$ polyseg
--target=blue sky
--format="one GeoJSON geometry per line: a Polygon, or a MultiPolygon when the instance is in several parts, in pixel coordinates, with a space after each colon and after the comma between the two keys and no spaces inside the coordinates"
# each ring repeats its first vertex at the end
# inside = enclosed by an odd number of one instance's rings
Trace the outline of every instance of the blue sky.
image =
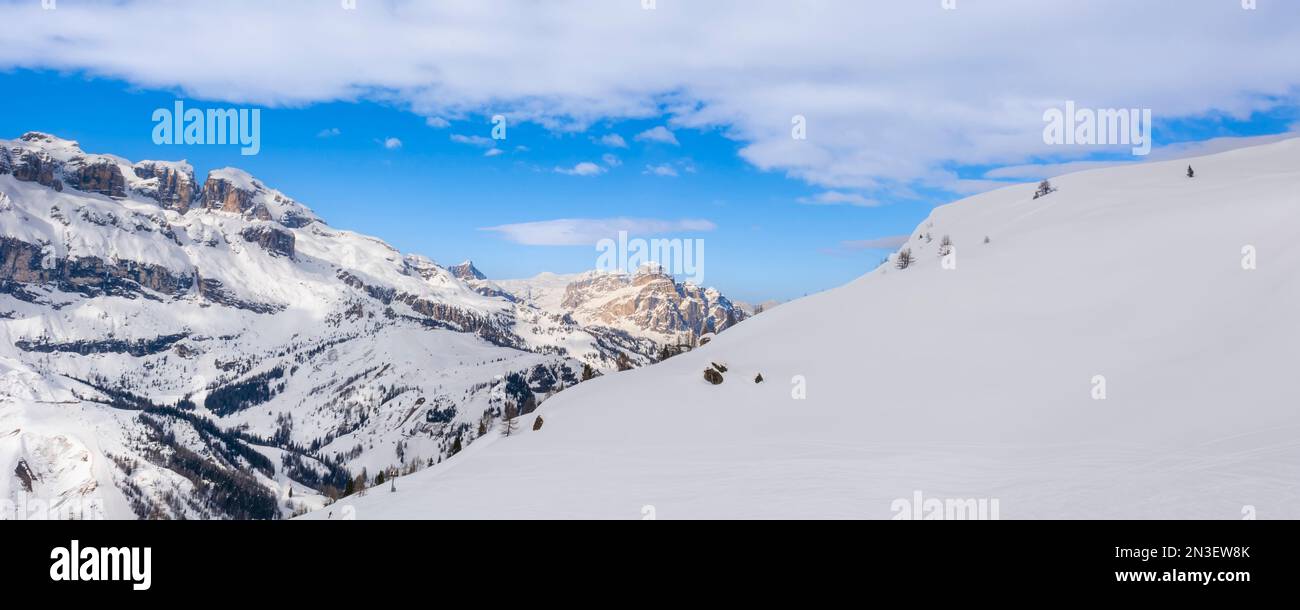
{"type": "Polygon", "coordinates": [[[153,144],[151,113],[182,98],[190,109],[229,107],[221,101],[178,97],[175,92],[142,90],[118,81],[44,71],[21,70],[0,74],[0,91],[39,91],[38,95],[0,95],[0,138],[15,138],[27,131],[43,131],[80,142],[85,151],[118,154],[134,161],[146,159],[189,160],[200,177],[216,167],[237,166],[313,208],[331,225],[380,237],[404,252],[421,253],[449,265],[471,258],[491,278],[527,277],[543,271],[576,272],[595,267],[595,246],[529,246],[515,243],[482,228],[551,219],[624,217],[709,220],[717,229],[674,233],[676,237],[705,238],[706,282],[743,299],[787,299],[839,285],[873,268],[884,252],[823,253],[840,242],[909,232],[937,200],[927,199],[876,208],[802,205],[797,200],[817,192],[807,184],[755,168],[738,157],[739,144],[714,131],[674,130],[679,146],[634,140],[637,134],[664,124],[664,119],[601,123],[580,133],[555,133],[530,122],[507,128],[506,154],[487,158],[485,148],[452,142],[451,134],[490,137],[492,125],[488,116],[456,121],[441,129],[430,127],[421,116],[381,103],[322,103],[299,108],[263,108],[261,153],[243,157],[236,146],[153,144]],[[622,164],[596,176],[568,176],[553,170],[600,159],[605,153],[617,156],[622,164]],[[608,134],[620,134],[628,147],[617,149],[592,140],[608,134]],[[676,176],[647,175],[646,167],[673,166],[676,176]],[[391,136],[402,140],[401,148],[387,149],[382,143],[391,136]]]}
{"type": "MultiPolygon", "coordinates": [[[[9,139],[36,129],[79,141],[86,151],[114,153],[133,159],[187,159],[199,174],[228,165],[242,168],[313,208],[333,226],[379,236],[402,251],[424,254],[449,265],[470,258],[491,278],[527,277],[543,271],[574,272],[594,267],[597,254],[593,246],[524,245],[484,228],[565,218],[644,218],[708,220],[717,228],[709,231],[679,231],[670,235],[706,240],[706,282],[741,300],[788,299],[843,284],[873,268],[892,247],[862,248],[853,244],[909,233],[934,206],[960,197],[942,189],[919,188],[874,206],[804,204],[820,190],[779,171],[762,171],[739,157],[743,145],[717,130],[673,129],[678,145],[636,139],[637,134],[667,124],[668,118],[600,122],[581,132],[556,132],[528,122],[508,127],[501,155],[485,156],[489,146],[455,142],[452,135],[490,138],[492,126],[489,116],[474,116],[434,128],[421,116],[383,102],[336,102],[262,109],[262,149],[258,155],[242,156],[235,146],[153,144],[151,112],[183,99],[190,108],[228,107],[223,101],[186,98],[173,91],[145,90],[117,80],[46,71],[16,70],[0,74],[0,90],[40,93],[0,96],[0,133],[9,139]],[[603,167],[599,176],[576,176],[555,171],[591,161],[603,167]],[[613,133],[622,137],[626,147],[609,146],[599,140],[613,133]],[[670,166],[676,175],[656,175],[647,168],[670,166]],[[402,141],[399,148],[384,145],[390,137],[402,141]],[[602,156],[617,156],[617,166],[610,166],[602,156]]],[[[1295,120],[1295,108],[1285,106],[1244,120],[1213,116],[1158,124],[1156,134],[1160,144],[1285,132],[1295,120]]],[[[980,178],[996,165],[953,166],[959,177],[980,178]]],[[[1087,158],[1131,160],[1113,152],[1087,158]]]]}
{"type": "Polygon", "coordinates": [[[1112,148],[1051,147],[1042,142],[1043,111],[1071,99],[1088,108],[1151,108],[1155,118],[1153,159],[1221,150],[1297,130],[1300,93],[1300,3],[1261,3],[1257,11],[1219,0],[958,3],[947,11],[937,2],[734,0],[659,2],[653,11],[636,2],[477,0],[359,0],[353,9],[319,0],[227,0],[216,13],[203,4],[158,0],[60,1],[54,11],[24,0],[0,0],[0,139],[36,129],[79,141],[85,150],[141,159],[188,159],[199,176],[224,165],[240,167],[318,211],[331,225],[381,237],[399,249],[453,264],[468,258],[496,279],[586,270],[597,264],[595,245],[530,245],[509,239],[571,218],[599,226],[639,218],[632,226],[694,226],[665,236],[705,239],[705,282],[744,300],[787,299],[841,285],[870,270],[936,206],[993,187],[1136,158],[1112,148]],[[151,113],[181,98],[190,108],[262,108],[261,153],[243,157],[236,146],[162,146],[153,144],[151,113]],[[490,116],[508,114],[508,137],[494,157],[475,141],[491,135],[490,116]],[[635,138],[651,129],[670,129],[676,144],[635,138]],[[807,119],[807,141],[789,136],[794,115],[807,119]],[[615,133],[627,147],[611,147],[599,141],[615,133]],[[598,168],[594,175],[571,175],[574,167],[598,168]],[[514,232],[483,230],[515,224],[514,232]]]}

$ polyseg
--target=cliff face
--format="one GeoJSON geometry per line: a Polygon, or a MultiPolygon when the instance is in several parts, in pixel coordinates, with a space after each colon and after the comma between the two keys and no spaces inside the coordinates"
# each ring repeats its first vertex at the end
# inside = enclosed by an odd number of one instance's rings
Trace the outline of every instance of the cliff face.
{"type": "Polygon", "coordinates": [[[665,334],[689,333],[696,336],[723,331],[748,316],[715,289],[677,282],[669,275],[647,268],[633,274],[596,274],[571,283],[566,287],[561,305],[582,318],[609,325],[630,324],[642,330],[665,334]]]}
{"type": "Polygon", "coordinates": [[[0,237],[0,285],[11,288],[0,292],[9,292],[21,300],[32,300],[31,293],[15,289],[22,285],[52,285],[62,291],[90,296],[108,295],[131,298],[141,295],[152,296],[144,291],[170,296],[186,292],[194,285],[194,274],[176,273],[164,267],[127,260],[106,260],[100,257],[58,258],[47,249],[7,237],[0,237]]]}
{"type": "Polygon", "coordinates": [[[174,163],[151,161],[143,161],[134,166],[134,174],[144,181],[136,187],[137,192],[158,202],[163,208],[173,210],[183,214],[189,211],[197,196],[198,190],[192,167],[185,163],[174,163]]]}

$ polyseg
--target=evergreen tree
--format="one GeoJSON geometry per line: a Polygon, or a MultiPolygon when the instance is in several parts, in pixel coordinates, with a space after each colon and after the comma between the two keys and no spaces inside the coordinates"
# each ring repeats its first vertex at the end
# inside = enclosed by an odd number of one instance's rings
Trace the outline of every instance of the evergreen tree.
{"type": "Polygon", "coordinates": [[[511,403],[507,403],[505,408],[501,427],[503,436],[508,437],[517,429],[517,425],[515,419],[518,415],[518,409],[511,403]]]}
{"type": "Polygon", "coordinates": [[[1189,165],[1187,171],[1187,177],[1190,178],[1194,178],[1195,175],[1192,166],[1189,165]]]}
{"type": "Polygon", "coordinates": [[[1048,180],[1043,180],[1038,187],[1034,195],[1034,200],[1053,192],[1056,190],[1048,180]]]}
{"type": "Polygon", "coordinates": [[[581,380],[586,381],[593,379],[596,375],[594,369],[590,365],[584,362],[581,380]]]}

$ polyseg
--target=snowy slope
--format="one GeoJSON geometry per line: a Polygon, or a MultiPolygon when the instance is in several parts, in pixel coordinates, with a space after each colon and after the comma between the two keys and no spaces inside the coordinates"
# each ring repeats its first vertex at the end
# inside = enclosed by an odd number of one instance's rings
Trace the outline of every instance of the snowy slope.
{"type": "Polygon", "coordinates": [[[396,480],[395,487],[344,500],[308,518],[641,518],[650,511],[658,518],[894,518],[900,498],[997,499],[1001,518],[1237,518],[1254,510],[1260,518],[1300,518],[1300,389],[1293,370],[1300,354],[1300,223],[1300,139],[1191,160],[1197,178],[1185,177],[1188,161],[1144,164],[1078,173],[1052,180],[1058,191],[1036,201],[1033,184],[1006,188],[937,208],[906,245],[917,261],[906,270],[888,264],[843,287],[779,306],[721,335],[705,347],[647,368],[610,375],[567,390],[520,420],[520,432],[509,438],[491,435],[440,466],[396,480]],[[942,269],[938,252],[944,234],[955,244],[957,269],[942,269]],[[729,367],[721,386],[704,382],[702,372],[714,362],[729,367]],[[1257,251],[1257,270],[1242,269],[1245,246],[1257,251]],[[1105,399],[1095,399],[1098,375],[1105,377],[1105,399]],[[791,396],[800,380],[806,381],[806,400],[791,396]],[[538,415],[545,419],[541,431],[530,430],[538,415]]]}

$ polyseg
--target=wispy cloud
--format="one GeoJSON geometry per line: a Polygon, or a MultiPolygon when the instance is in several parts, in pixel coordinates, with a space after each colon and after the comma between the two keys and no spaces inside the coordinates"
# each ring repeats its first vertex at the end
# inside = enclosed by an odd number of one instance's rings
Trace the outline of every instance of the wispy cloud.
{"type": "Polygon", "coordinates": [[[449,139],[453,142],[483,148],[493,148],[496,142],[493,139],[482,136],[476,135],[450,134],[449,139]]]}
{"type": "Polygon", "coordinates": [[[799,203],[807,205],[845,205],[863,207],[874,207],[880,205],[878,201],[857,193],[834,191],[826,191],[817,194],[811,197],[802,197],[797,200],[799,203]]]}
{"type": "Polygon", "coordinates": [[[627,148],[627,144],[624,138],[618,134],[611,133],[603,136],[596,141],[602,145],[614,148],[627,148]]]}
{"type": "Polygon", "coordinates": [[[400,149],[403,145],[402,141],[398,138],[394,137],[387,137],[383,142],[383,147],[389,150],[393,150],[400,149]]]}
{"type": "Polygon", "coordinates": [[[496,148],[492,148],[484,152],[484,157],[493,157],[501,155],[506,153],[502,149],[496,148]]]}
{"type": "Polygon", "coordinates": [[[643,173],[650,175],[666,177],[676,177],[679,175],[676,169],[672,166],[668,164],[660,164],[656,165],[647,165],[643,173]]]}
{"type": "Polygon", "coordinates": [[[663,126],[655,126],[657,127],[641,132],[633,138],[638,141],[663,143],[678,146],[679,143],[674,133],[663,126]]]}
{"type": "Polygon", "coordinates": [[[334,128],[330,128],[324,129],[317,133],[316,136],[318,138],[329,138],[336,137],[341,135],[341,130],[336,127],[334,128]]]}
{"type": "Polygon", "coordinates": [[[426,125],[436,129],[442,129],[450,126],[450,122],[441,117],[435,116],[431,116],[426,119],[426,125]]]}
{"type": "Polygon", "coordinates": [[[600,240],[617,238],[619,231],[625,231],[630,235],[643,237],[673,233],[713,231],[717,227],[713,222],[701,219],[690,219],[672,220],[621,217],[617,218],[572,218],[512,224],[481,228],[480,230],[498,233],[503,238],[519,244],[549,246],[592,246],[600,240]]]}
{"type": "Polygon", "coordinates": [[[602,161],[607,167],[614,168],[622,165],[621,159],[617,156],[611,153],[602,154],[602,161]]]}
{"type": "Polygon", "coordinates": [[[595,163],[589,162],[580,162],[570,168],[556,167],[554,171],[561,174],[577,176],[594,176],[602,173],[606,170],[595,163]]]}

